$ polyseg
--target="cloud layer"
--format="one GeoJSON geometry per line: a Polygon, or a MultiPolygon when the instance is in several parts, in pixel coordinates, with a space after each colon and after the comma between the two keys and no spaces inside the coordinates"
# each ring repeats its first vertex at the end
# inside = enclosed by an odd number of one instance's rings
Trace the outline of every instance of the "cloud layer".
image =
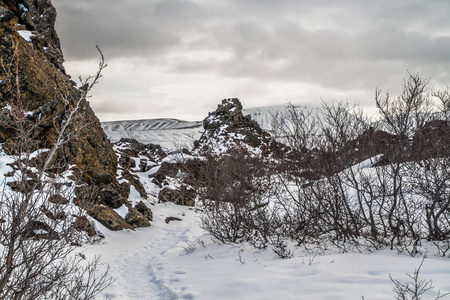
{"type": "Polygon", "coordinates": [[[190,119],[202,119],[224,97],[240,97],[246,107],[279,104],[289,101],[311,105],[318,104],[321,100],[345,99],[365,105],[373,105],[373,92],[376,87],[398,92],[407,71],[417,72],[440,88],[450,82],[450,17],[450,2],[443,0],[404,0],[394,1],[326,0],[322,1],[304,0],[136,0],[132,1],[116,0],[53,0],[58,12],[57,29],[61,39],[69,73],[73,75],[84,74],[97,57],[95,45],[100,45],[111,66],[105,71],[104,80],[94,95],[92,105],[102,120],[160,117],[176,117],[190,119]]]}

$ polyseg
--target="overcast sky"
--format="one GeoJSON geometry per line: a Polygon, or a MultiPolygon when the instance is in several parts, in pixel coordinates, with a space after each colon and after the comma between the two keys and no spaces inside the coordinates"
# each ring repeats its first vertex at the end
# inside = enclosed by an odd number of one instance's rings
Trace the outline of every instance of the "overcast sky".
{"type": "Polygon", "coordinates": [[[375,87],[394,93],[400,92],[403,79],[411,72],[430,79],[433,86],[441,88],[450,83],[450,0],[205,0],[52,0],[58,12],[57,27],[66,61],[66,71],[75,78],[94,72],[99,58],[95,45],[100,45],[109,65],[100,84],[95,88],[91,104],[101,121],[171,117],[188,120],[202,120],[224,98],[239,97],[245,107],[281,105],[291,102],[306,105],[320,105],[321,100],[347,100],[372,108],[375,87]]]}

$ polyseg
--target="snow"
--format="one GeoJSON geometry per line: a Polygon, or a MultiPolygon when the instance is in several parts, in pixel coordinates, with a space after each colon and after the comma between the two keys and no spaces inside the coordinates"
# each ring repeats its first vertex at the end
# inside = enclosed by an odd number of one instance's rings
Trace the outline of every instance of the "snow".
{"type": "Polygon", "coordinates": [[[22,4],[20,4],[18,5],[21,10],[25,12],[28,12],[28,9],[22,4]]]}
{"type": "Polygon", "coordinates": [[[175,119],[152,119],[148,120],[123,121],[109,122],[103,122],[102,127],[110,140],[114,142],[118,141],[122,138],[133,138],[145,144],[151,143],[154,144],[159,144],[164,149],[170,151],[183,147],[190,148],[192,147],[192,142],[200,137],[202,130],[201,122],[195,122],[183,121],[175,119]]]}
{"type": "MultiPolygon", "coordinates": [[[[148,143],[159,144],[164,149],[169,151],[183,147],[191,148],[193,141],[199,139],[203,131],[202,122],[200,121],[193,122],[189,121],[184,121],[168,118],[158,118],[160,119],[137,120],[106,122],[102,122],[102,127],[110,140],[115,142],[123,138],[133,138],[143,143],[148,143]]],[[[287,105],[280,106],[272,106],[246,109],[242,110],[244,115],[251,115],[252,119],[259,123],[262,129],[270,131],[272,128],[272,120],[274,116],[283,115],[287,114],[287,105]]],[[[312,109],[319,111],[316,108],[300,107],[305,110],[312,109]]],[[[213,117],[209,115],[208,119],[212,122],[215,121],[213,117]]]]}
{"type": "Polygon", "coordinates": [[[19,30],[17,31],[27,42],[31,42],[31,38],[35,35],[30,31],[26,30],[19,30]]]}
{"type": "MultiPolygon", "coordinates": [[[[422,257],[413,257],[390,250],[358,253],[341,253],[326,247],[320,251],[315,248],[298,247],[292,243],[288,245],[294,257],[285,260],[278,258],[270,247],[263,250],[256,249],[247,244],[215,244],[209,235],[201,228],[200,213],[189,207],[177,206],[171,203],[157,203],[155,187],[148,175],[156,173],[160,166],[155,166],[149,172],[138,174],[151,198],[143,201],[152,209],[154,217],[151,227],[127,231],[111,232],[98,223],[94,224],[107,236],[103,244],[85,246],[87,256],[93,257],[101,253],[105,267],[116,281],[101,294],[98,300],[108,295],[115,299],[133,300],[148,299],[354,299],[394,299],[393,284],[389,276],[404,283],[412,281],[407,274],[413,274],[422,261],[422,257]],[[165,219],[171,215],[183,220],[165,223],[165,219]]],[[[195,128],[169,119],[154,120],[113,122],[101,124],[110,139],[115,140],[128,136],[125,127],[139,141],[149,143],[159,143],[167,150],[183,139],[198,139],[202,130],[198,121],[195,128]]],[[[420,279],[433,280],[434,289],[425,294],[421,299],[435,299],[439,290],[443,293],[450,292],[450,258],[437,257],[434,245],[424,243],[421,250],[427,255],[420,273],[420,279]]],[[[265,129],[270,129],[271,116],[284,113],[280,107],[246,109],[243,114],[250,114],[265,129]]],[[[174,154],[165,158],[163,162],[184,161],[191,158],[183,154],[174,154]]],[[[370,172],[369,168],[378,157],[360,163],[359,167],[365,172],[370,172]]],[[[133,187],[129,200],[135,202],[141,199],[133,187]]],[[[244,138],[238,134],[233,137],[238,140],[244,138]]],[[[218,151],[225,151],[228,146],[222,144],[223,149],[218,151]]]]}
{"type": "Polygon", "coordinates": [[[124,205],[122,205],[122,206],[116,209],[113,210],[123,218],[125,218],[125,216],[126,216],[128,212],[128,208],[124,205]]]}
{"type": "MultiPolygon", "coordinates": [[[[153,205],[154,219],[151,227],[128,231],[112,232],[97,224],[106,237],[105,244],[86,246],[85,255],[91,257],[101,253],[103,262],[108,265],[109,274],[117,280],[97,298],[101,299],[107,294],[114,299],[134,300],[145,299],[323,299],[365,299],[392,299],[394,295],[389,275],[402,282],[409,280],[406,273],[412,274],[422,260],[386,250],[366,254],[354,253],[339,254],[333,253],[317,253],[300,248],[292,247],[295,257],[285,260],[277,258],[271,249],[257,250],[246,244],[240,245],[226,245],[214,243],[211,239],[200,227],[199,213],[190,208],[167,203],[153,205]],[[182,221],[166,223],[164,221],[167,216],[181,217],[182,221]]],[[[439,289],[443,292],[450,292],[450,261],[430,255],[424,262],[420,274],[420,278],[433,280],[434,290],[429,291],[424,299],[434,299],[439,289]]]]}
{"type": "MultiPolygon", "coordinates": [[[[247,244],[218,244],[201,228],[200,213],[197,209],[168,203],[156,203],[157,188],[151,181],[150,175],[155,173],[161,166],[156,166],[145,173],[136,173],[150,196],[149,200],[141,199],[135,188],[131,185],[129,201],[135,203],[142,200],[153,212],[152,227],[112,232],[95,220],[91,220],[94,227],[106,237],[101,244],[83,245],[81,251],[89,261],[100,254],[104,266],[115,281],[95,299],[103,299],[107,296],[117,300],[176,299],[345,299],[394,299],[393,286],[389,276],[403,282],[411,281],[407,274],[412,274],[422,261],[422,257],[413,257],[388,250],[359,253],[339,253],[333,249],[320,250],[289,245],[294,257],[285,260],[278,258],[270,247],[263,250],[256,249],[247,244]],[[167,217],[178,217],[181,221],[164,222],[167,217]]],[[[450,292],[450,259],[435,256],[434,244],[423,244],[422,249],[427,255],[420,273],[420,279],[432,280],[435,287],[421,299],[435,299],[439,288],[443,293],[450,292]]],[[[199,127],[188,128],[159,121],[151,123],[154,129],[148,129],[142,124],[142,131],[133,131],[137,136],[146,138],[161,134],[161,140],[168,141],[187,136],[179,132],[199,132],[199,127]]],[[[3,176],[12,169],[7,165],[14,160],[0,152],[0,180],[12,180],[3,176]]],[[[185,161],[193,157],[179,153],[168,156],[163,162],[185,161]]],[[[123,130],[111,131],[107,134],[124,132],[124,126],[135,126],[130,123],[120,124],[102,125],[110,129],[116,125],[123,130]]],[[[129,210],[125,205],[115,210],[123,218],[129,210]]],[[[369,160],[361,163],[361,168],[368,167],[373,163],[369,160]]],[[[243,139],[239,134],[234,138],[243,139]]],[[[262,120],[269,120],[264,116],[262,120]]]]}

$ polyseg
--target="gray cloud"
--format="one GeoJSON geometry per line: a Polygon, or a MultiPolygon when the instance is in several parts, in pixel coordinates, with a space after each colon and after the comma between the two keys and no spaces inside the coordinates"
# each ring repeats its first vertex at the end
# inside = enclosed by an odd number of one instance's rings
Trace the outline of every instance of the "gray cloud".
{"type": "MultiPolygon", "coordinates": [[[[312,101],[321,97],[359,96],[363,104],[368,104],[376,86],[396,92],[401,88],[401,81],[408,70],[433,78],[433,83],[443,86],[450,81],[450,17],[450,2],[445,0],[404,0],[394,1],[326,0],[322,1],[306,0],[136,0],[132,1],[116,0],[53,0],[58,12],[57,27],[68,63],[72,66],[79,61],[96,58],[95,44],[99,44],[110,62],[111,76],[122,76],[121,84],[105,82],[98,97],[103,99],[115,91],[130,103],[135,100],[140,111],[155,116],[149,104],[164,101],[170,105],[156,105],[159,113],[167,115],[186,99],[190,99],[189,108],[180,111],[202,114],[208,103],[232,96],[249,97],[249,105],[284,103],[287,96],[293,101],[312,101]],[[131,69],[123,63],[132,58],[136,66],[131,69]]],[[[116,101],[113,105],[99,104],[94,106],[102,119],[102,112],[112,118],[115,110],[119,119],[121,104],[116,101]]]]}

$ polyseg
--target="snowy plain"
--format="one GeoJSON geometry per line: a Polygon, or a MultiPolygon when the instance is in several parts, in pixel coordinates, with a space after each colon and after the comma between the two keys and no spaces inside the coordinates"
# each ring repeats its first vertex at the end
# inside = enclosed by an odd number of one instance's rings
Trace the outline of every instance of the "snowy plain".
{"type": "MultiPolygon", "coordinates": [[[[408,274],[412,275],[422,262],[422,256],[414,257],[388,250],[359,253],[352,252],[343,254],[335,251],[317,251],[289,245],[290,249],[294,254],[292,258],[283,260],[277,257],[270,247],[263,250],[256,249],[247,244],[235,244],[231,245],[214,243],[210,236],[201,228],[200,215],[196,209],[167,203],[157,203],[155,186],[148,179],[148,174],[142,172],[140,176],[150,197],[146,203],[152,209],[154,217],[151,227],[129,231],[111,232],[97,223],[97,227],[106,237],[101,244],[84,246],[84,253],[89,259],[101,253],[104,266],[115,280],[97,299],[108,297],[121,300],[168,299],[338,299],[396,299],[393,290],[394,285],[389,276],[401,282],[412,282],[408,274]],[[164,222],[167,217],[178,217],[181,221],[164,222]]],[[[419,279],[432,280],[434,288],[423,295],[422,299],[436,299],[439,289],[441,294],[450,292],[450,258],[437,257],[433,244],[423,244],[421,250],[426,256],[419,274],[419,279]]],[[[195,126],[188,128],[181,126],[174,128],[173,121],[158,120],[159,124],[173,124],[164,128],[133,131],[134,138],[146,143],[154,135],[161,135],[163,141],[175,140],[180,136],[196,138],[201,131],[200,122],[195,126]]],[[[117,140],[127,133],[120,126],[133,126],[133,121],[125,121],[121,124],[108,124],[106,132],[112,140],[117,140]]],[[[263,122],[267,122],[269,114],[266,109],[251,111],[253,119],[258,115],[263,122]]],[[[132,191],[129,201],[136,202],[142,200],[136,191],[132,191]]],[[[138,126],[143,126],[154,121],[149,120],[138,126]]],[[[450,295],[441,299],[450,299],[450,295]]],[[[168,142],[166,148],[172,147],[168,142]]]]}
{"type": "MultiPolygon", "coordinates": [[[[420,265],[422,258],[415,258],[387,250],[371,253],[316,253],[291,245],[291,249],[295,254],[293,258],[284,260],[277,257],[271,249],[257,250],[246,244],[227,245],[214,243],[209,236],[200,227],[199,214],[193,209],[168,203],[151,206],[154,213],[154,220],[151,227],[129,231],[111,232],[97,224],[106,237],[103,244],[86,246],[84,253],[89,259],[101,253],[102,260],[109,269],[109,274],[117,280],[97,298],[108,296],[114,299],[206,299],[364,299],[394,299],[393,284],[389,279],[389,275],[402,282],[412,281],[405,273],[412,274],[420,265]],[[179,217],[182,221],[165,222],[165,217],[179,217]]],[[[450,292],[450,260],[433,256],[431,251],[424,262],[419,275],[421,279],[433,280],[434,289],[429,291],[422,299],[435,299],[439,289],[443,292],[450,292]]]]}

